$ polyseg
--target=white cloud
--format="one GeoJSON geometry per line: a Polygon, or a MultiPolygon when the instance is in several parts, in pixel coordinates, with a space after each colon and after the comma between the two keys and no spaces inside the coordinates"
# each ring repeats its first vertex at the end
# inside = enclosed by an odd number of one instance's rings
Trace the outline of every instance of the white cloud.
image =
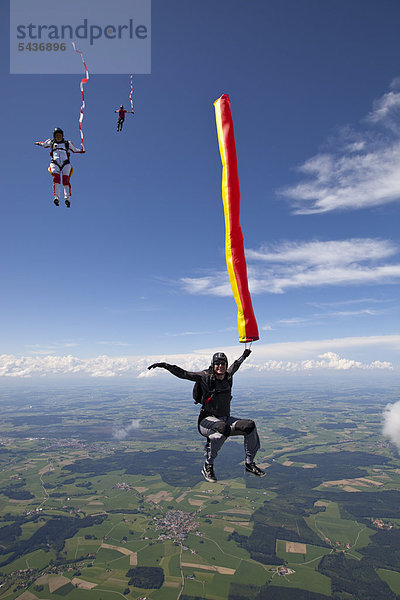
{"type": "Polygon", "coordinates": [[[44,345],[38,344],[29,344],[25,345],[26,350],[31,354],[40,354],[45,355],[59,353],[64,351],[67,349],[78,347],[78,343],[74,341],[63,341],[61,342],[55,342],[51,344],[44,345]]]}
{"type": "MultiPolygon", "coordinates": [[[[322,323],[327,321],[331,322],[333,318],[334,320],[342,319],[367,316],[370,317],[381,315],[385,313],[385,309],[380,311],[368,308],[350,311],[334,311],[316,312],[304,317],[293,317],[276,321],[274,329],[280,325],[287,326],[306,326],[310,324],[322,323]]],[[[266,328],[262,327],[263,331],[266,328]]]]}
{"type": "Polygon", "coordinates": [[[346,240],[320,241],[316,240],[309,242],[283,242],[279,245],[261,247],[259,251],[247,250],[246,254],[247,258],[269,263],[304,264],[313,266],[318,265],[336,265],[341,266],[355,263],[359,263],[386,258],[394,255],[398,250],[394,243],[390,241],[371,238],[351,238],[346,240]]]}
{"type": "MultiPolygon", "coordinates": [[[[271,364],[275,361],[282,364],[291,363],[297,364],[312,360],[320,361],[323,354],[330,353],[348,357],[348,360],[354,360],[373,368],[374,363],[376,368],[381,367],[381,363],[393,366],[394,371],[400,372],[399,358],[400,354],[400,335],[371,336],[338,338],[316,340],[310,340],[264,344],[257,342],[251,347],[254,351],[251,356],[244,364],[242,369],[253,367],[259,370],[266,370],[267,363],[271,364]],[[361,360],[361,355],[369,358],[361,360]]],[[[239,353],[237,346],[233,346],[223,349],[231,362],[239,353]]],[[[204,356],[209,356],[216,350],[212,348],[200,350],[204,356]]]]}
{"type": "Polygon", "coordinates": [[[391,440],[394,445],[400,450],[400,402],[396,402],[395,404],[391,404],[387,405],[384,411],[383,416],[384,423],[383,424],[383,435],[387,438],[391,440]]]}
{"type": "Polygon", "coordinates": [[[130,432],[135,430],[139,428],[140,424],[140,419],[134,419],[127,425],[114,427],[113,430],[112,434],[115,439],[121,440],[125,439],[130,432]]]}
{"type": "Polygon", "coordinates": [[[280,319],[277,324],[290,325],[299,325],[307,323],[314,321],[314,316],[309,316],[311,317],[294,317],[286,319],[280,319]]]}
{"type": "Polygon", "coordinates": [[[345,150],[351,153],[355,152],[359,152],[365,148],[365,142],[361,141],[355,141],[357,142],[352,142],[345,145],[345,150]]]}
{"type": "MultiPolygon", "coordinates": [[[[382,355],[383,352],[388,353],[392,356],[399,356],[400,350],[400,335],[388,335],[384,336],[369,336],[325,339],[321,340],[310,340],[256,345],[256,354],[257,360],[267,360],[271,359],[296,361],[309,359],[327,352],[348,353],[352,352],[367,351],[372,352],[376,355],[382,355]]],[[[375,359],[371,358],[371,362],[375,359]]]]}
{"type": "Polygon", "coordinates": [[[128,346],[132,345],[126,342],[114,341],[99,340],[97,343],[97,344],[102,345],[114,346],[125,347],[130,347],[128,346]]]}
{"type": "MultiPolygon", "coordinates": [[[[345,370],[374,371],[378,370],[399,371],[399,365],[392,360],[388,360],[388,355],[398,358],[400,349],[400,335],[389,335],[352,338],[348,338],[267,344],[258,344],[253,347],[254,352],[242,367],[243,371],[252,370],[262,373],[273,371],[282,372],[305,372],[327,370],[345,370]],[[370,356],[368,360],[355,358],[361,352],[370,356]]],[[[178,364],[187,370],[198,371],[207,367],[216,348],[209,348],[186,354],[162,356],[135,356],[113,357],[105,355],[84,359],[72,356],[28,356],[0,355],[0,377],[15,378],[61,376],[101,378],[136,377],[141,378],[156,377],[166,373],[162,369],[147,370],[149,364],[165,361],[174,364],[178,364]]],[[[242,349],[236,346],[224,349],[231,362],[241,354],[242,349]]]]}
{"type": "Polygon", "coordinates": [[[336,210],[354,210],[389,203],[400,199],[400,144],[399,140],[400,92],[392,90],[376,101],[372,110],[365,120],[372,125],[383,125],[390,133],[387,138],[370,130],[355,134],[347,128],[343,130],[342,135],[356,137],[356,140],[347,140],[345,144],[339,142],[336,150],[315,155],[303,163],[298,169],[306,179],[296,185],[285,188],[279,192],[293,201],[296,214],[306,214],[321,213],[336,210]]]}
{"type": "Polygon", "coordinates": [[[398,76],[397,76],[391,81],[390,88],[393,90],[400,90],[400,77],[398,76]]]}
{"type": "Polygon", "coordinates": [[[296,362],[290,361],[278,361],[270,360],[265,363],[266,369],[271,371],[288,372],[301,372],[327,370],[343,371],[356,370],[374,370],[379,369],[394,370],[392,363],[388,361],[374,361],[371,363],[365,363],[353,359],[349,359],[333,352],[327,352],[322,354],[316,359],[310,359],[296,362]]]}
{"type": "Polygon", "coordinates": [[[368,120],[373,123],[381,123],[394,131],[399,132],[400,101],[400,93],[395,91],[390,91],[381,98],[377,100],[374,104],[373,110],[367,117],[368,120]]]}
{"type": "Polygon", "coordinates": [[[328,313],[324,313],[316,316],[333,318],[334,317],[346,317],[363,316],[367,315],[372,316],[378,315],[383,313],[386,311],[381,311],[365,308],[367,309],[361,309],[357,311],[356,310],[352,311],[348,310],[349,311],[339,311],[328,313]]]}
{"type": "Polygon", "coordinates": [[[181,337],[199,335],[206,335],[215,334],[215,331],[192,331],[188,330],[190,331],[174,332],[168,332],[168,336],[171,337],[181,337]]]}
{"type": "MultiPolygon", "coordinates": [[[[400,263],[389,262],[399,253],[398,247],[390,240],[367,238],[354,238],[346,240],[299,242],[283,242],[279,245],[261,247],[259,250],[247,250],[249,288],[253,294],[269,293],[280,294],[291,288],[329,286],[386,284],[398,282],[400,278],[400,263]]],[[[207,277],[181,279],[180,282],[186,292],[198,295],[230,296],[232,293],[227,273],[217,272],[207,277]]]]}
{"type": "MultiPolygon", "coordinates": [[[[112,358],[105,355],[96,357],[91,359],[81,359],[72,355],[62,356],[46,355],[48,356],[24,356],[20,357],[12,355],[0,355],[0,377],[25,377],[55,375],[88,375],[94,377],[112,377],[128,373],[132,375],[132,362],[128,357],[116,358],[112,358]]],[[[136,361],[136,368],[144,368],[145,364],[139,357],[136,361]]]]}
{"type": "Polygon", "coordinates": [[[370,297],[372,298],[357,298],[345,300],[340,300],[329,302],[310,302],[309,304],[317,308],[332,307],[337,307],[346,305],[363,304],[381,304],[390,302],[388,299],[379,299],[370,297]]]}
{"type": "Polygon", "coordinates": [[[211,276],[195,278],[181,278],[180,282],[184,290],[193,295],[200,295],[229,296],[232,292],[227,273],[225,271],[221,272],[216,272],[211,276]]]}

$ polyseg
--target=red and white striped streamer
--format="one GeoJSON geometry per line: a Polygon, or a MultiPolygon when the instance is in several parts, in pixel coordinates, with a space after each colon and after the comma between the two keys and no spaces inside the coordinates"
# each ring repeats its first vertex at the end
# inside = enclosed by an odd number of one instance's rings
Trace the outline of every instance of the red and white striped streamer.
{"type": "Polygon", "coordinates": [[[76,43],[72,42],[73,47],[75,51],[81,55],[82,62],[84,67],[86,76],[81,80],[80,87],[81,92],[82,96],[82,102],[80,110],[79,125],[80,134],[81,140],[81,147],[84,151],[83,134],[82,126],[85,104],[84,90],[83,86],[89,79],[89,74],[87,66],[82,52],[76,48],[75,44],[76,43]]]}
{"type": "Polygon", "coordinates": [[[131,106],[132,113],[134,112],[134,108],[132,96],[133,96],[133,79],[131,74],[130,77],[130,93],[129,97],[131,106]]]}

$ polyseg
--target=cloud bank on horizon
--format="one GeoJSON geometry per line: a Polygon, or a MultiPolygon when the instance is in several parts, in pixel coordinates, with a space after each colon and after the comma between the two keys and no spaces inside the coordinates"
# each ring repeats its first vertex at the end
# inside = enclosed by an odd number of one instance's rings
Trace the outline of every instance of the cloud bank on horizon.
{"type": "MultiPolygon", "coordinates": [[[[345,338],[328,340],[257,345],[257,349],[241,368],[245,372],[260,375],[274,373],[313,373],[333,371],[382,372],[400,374],[400,364],[389,360],[379,359],[382,350],[388,349],[398,355],[400,347],[400,334],[390,336],[374,336],[358,338],[345,338]],[[351,354],[367,346],[375,348],[377,358],[368,362],[351,358],[351,354]]],[[[59,376],[72,376],[96,378],[131,377],[144,378],[158,376],[161,372],[147,370],[148,365],[156,361],[165,361],[178,364],[187,370],[198,371],[207,367],[214,349],[206,349],[195,353],[164,356],[135,356],[113,357],[105,355],[86,359],[82,359],[71,355],[65,356],[50,355],[44,356],[28,356],[0,355],[0,378],[17,378],[59,376]]],[[[236,359],[241,351],[236,347],[225,350],[230,361],[236,359]]]]}
{"type": "Polygon", "coordinates": [[[359,132],[350,127],[343,127],[340,140],[336,140],[337,147],[333,151],[320,153],[305,161],[297,170],[305,177],[304,181],[280,190],[280,195],[287,197],[292,203],[295,214],[303,215],[348,210],[356,210],[381,205],[400,200],[400,77],[392,81],[391,90],[375,101],[373,108],[363,122],[371,126],[359,132]],[[372,126],[380,127],[378,132],[372,126]]]}

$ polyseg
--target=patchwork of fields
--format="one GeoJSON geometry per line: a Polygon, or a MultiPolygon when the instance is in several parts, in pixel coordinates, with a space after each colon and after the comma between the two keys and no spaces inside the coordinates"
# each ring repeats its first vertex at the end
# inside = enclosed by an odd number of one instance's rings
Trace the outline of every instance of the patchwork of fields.
{"type": "Polygon", "coordinates": [[[0,570],[1,576],[0,599],[46,600],[63,596],[69,600],[115,600],[117,596],[161,600],[197,598],[213,600],[262,600],[266,598],[294,598],[295,590],[303,590],[309,599],[352,597],[366,584],[365,600],[395,599],[400,593],[400,522],[397,517],[400,494],[400,461],[395,451],[380,437],[379,424],[380,407],[372,394],[356,403],[351,394],[325,400],[331,411],[321,410],[320,398],[305,397],[293,407],[292,394],[269,393],[267,405],[261,392],[254,393],[239,408],[257,421],[262,447],[257,461],[266,466],[267,476],[261,480],[244,473],[242,442],[228,439],[216,462],[217,484],[206,483],[201,476],[202,442],[195,429],[195,410],[184,398],[177,399],[182,421],[179,444],[168,426],[168,411],[162,426],[154,418],[155,407],[139,396],[123,393],[112,400],[99,396],[95,404],[81,392],[79,404],[45,394],[33,404],[26,396],[4,403],[0,423],[0,570]],[[112,437],[121,415],[130,413],[141,423],[140,434],[133,427],[124,439],[112,437]]]}

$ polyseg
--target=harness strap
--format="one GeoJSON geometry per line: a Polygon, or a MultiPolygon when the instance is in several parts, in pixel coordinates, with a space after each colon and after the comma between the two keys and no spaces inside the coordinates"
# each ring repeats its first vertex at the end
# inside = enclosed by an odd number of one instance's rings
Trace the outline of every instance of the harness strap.
{"type": "Polygon", "coordinates": [[[60,169],[61,170],[68,164],[70,164],[70,160],[68,159],[64,161],[63,162],[61,166],[55,159],[52,159],[51,162],[57,165],[60,169]]]}
{"type": "MultiPolygon", "coordinates": [[[[203,404],[203,406],[209,403],[213,398],[216,392],[216,385],[215,376],[211,375],[208,380],[208,393],[210,394],[202,404],[203,404]]],[[[228,384],[229,382],[230,389],[232,389],[232,376],[229,374],[227,374],[228,384]]]]}

